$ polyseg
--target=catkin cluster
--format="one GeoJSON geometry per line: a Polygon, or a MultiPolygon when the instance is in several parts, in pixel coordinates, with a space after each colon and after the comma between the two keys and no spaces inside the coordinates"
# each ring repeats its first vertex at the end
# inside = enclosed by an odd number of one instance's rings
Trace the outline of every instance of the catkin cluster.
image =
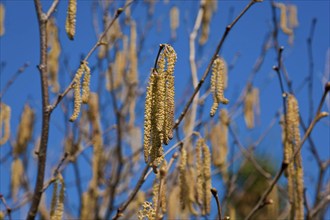
{"type": "Polygon", "coordinates": [[[244,100],[244,117],[246,125],[249,129],[250,129],[254,128],[255,122],[255,115],[259,115],[260,114],[259,101],[259,90],[258,88],[254,88],[250,85],[249,84],[247,91],[247,93],[244,100]]]}
{"type": "Polygon", "coordinates": [[[26,104],[23,111],[21,115],[20,123],[18,128],[16,140],[16,143],[14,147],[14,154],[19,155],[17,154],[21,154],[26,151],[27,146],[32,137],[34,125],[35,113],[33,109],[27,104],[26,104]]]}
{"type": "Polygon", "coordinates": [[[218,57],[213,61],[211,80],[211,91],[213,95],[213,104],[210,111],[210,115],[212,118],[215,114],[217,109],[218,109],[219,103],[225,104],[229,104],[229,100],[224,97],[224,90],[227,83],[226,81],[227,77],[227,70],[225,62],[222,58],[218,57]]]}
{"type": "Polygon", "coordinates": [[[211,197],[211,157],[209,149],[205,142],[206,141],[202,138],[201,138],[197,140],[196,149],[196,156],[197,178],[197,200],[201,207],[202,215],[210,214],[210,210],[211,206],[210,207],[211,197]]]}
{"type": "Polygon", "coordinates": [[[63,215],[64,211],[64,205],[65,189],[65,185],[64,180],[61,174],[60,173],[57,177],[56,182],[55,180],[53,191],[51,203],[50,218],[52,220],[62,220],[63,215]],[[58,195],[58,186],[59,182],[61,185],[61,187],[59,193],[58,195]]]}
{"type": "Polygon", "coordinates": [[[0,146],[5,144],[8,140],[10,136],[10,126],[11,110],[10,106],[6,105],[6,104],[1,102],[0,105],[0,146]]]}
{"type": "Polygon", "coordinates": [[[299,127],[299,110],[298,103],[296,99],[293,95],[289,94],[287,97],[287,113],[285,123],[284,131],[286,132],[284,137],[284,162],[289,163],[287,168],[288,190],[289,198],[291,205],[291,212],[292,218],[299,219],[304,219],[304,199],[303,195],[304,193],[303,170],[301,152],[297,154],[292,162],[289,161],[293,159],[294,153],[301,141],[299,127]]]}
{"type": "Polygon", "coordinates": [[[90,80],[91,74],[90,69],[88,66],[88,62],[86,61],[82,61],[76,73],[73,81],[74,81],[73,87],[74,95],[74,110],[72,115],[70,119],[71,122],[75,121],[78,117],[79,113],[80,113],[81,103],[87,103],[89,99],[90,89],[90,80]],[[82,90],[81,87],[81,79],[83,75],[84,73],[84,75],[82,86],[82,90]],[[81,93],[81,89],[82,91],[82,96],[81,93]]]}
{"type": "Polygon", "coordinates": [[[298,15],[297,8],[295,5],[286,5],[283,3],[276,3],[275,6],[276,7],[280,9],[280,27],[284,34],[288,35],[289,37],[289,43],[291,44],[293,43],[294,35],[294,29],[298,27],[299,23],[297,13],[298,15]]]}
{"type": "Polygon", "coordinates": [[[4,23],[5,19],[5,8],[3,4],[4,3],[0,3],[0,36],[3,36],[5,32],[5,27],[4,25],[5,21],[4,23]]]}
{"type": "Polygon", "coordinates": [[[156,216],[156,213],[154,208],[153,207],[151,202],[145,201],[147,202],[144,202],[142,206],[142,211],[141,209],[138,213],[138,219],[140,220],[147,219],[151,220],[155,220],[156,216]]]}
{"type": "Polygon", "coordinates": [[[73,40],[75,35],[76,23],[77,4],[77,1],[75,0],[69,0],[67,11],[67,14],[65,27],[67,35],[71,41],[72,40],[73,40]]]}
{"type": "Polygon", "coordinates": [[[48,48],[50,48],[50,49],[48,53],[47,52],[48,60],[49,81],[49,83],[52,87],[52,91],[54,92],[58,92],[60,88],[59,85],[58,80],[59,62],[59,58],[61,51],[61,46],[59,41],[58,30],[58,29],[55,22],[55,18],[52,18],[48,21],[47,26],[47,27],[48,48]]]}
{"type": "Polygon", "coordinates": [[[157,164],[162,160],[163,152],[162,144],[168,144],[169,140],[173,137],[172,131],[174,119],[174,68],[177,58],[176,53],[172,47],[166,44],[157,62],[157,69],[152,71],[149,80],[149,84],[147,88],[145,107],[144,134],[144,156],[146,164],[155,161],[157,164]],[[167,62],[167,70],[165,68],[167,62]]]}

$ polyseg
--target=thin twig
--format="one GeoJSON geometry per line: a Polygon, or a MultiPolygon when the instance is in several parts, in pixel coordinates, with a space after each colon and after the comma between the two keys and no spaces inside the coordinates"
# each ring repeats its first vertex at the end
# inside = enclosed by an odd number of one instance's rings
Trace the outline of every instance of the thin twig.
{"type": "Polygon", "coordinates": [[[218,192],[215,188],[211,188],[211,192],[216,201],[218,212],[218,219],[221,220],[222,218],[222,212],[219,199],[218,196],[218,192]]]}
{"type": "Polygon", "coordinates": [[[13,219],[11,217],[11,212],[12,210],[8,205],[6,201],[4,196],[1,194],[0,195],[0,199],[4,205],[5,206],[8,217],[9,220],[13,219]]]}

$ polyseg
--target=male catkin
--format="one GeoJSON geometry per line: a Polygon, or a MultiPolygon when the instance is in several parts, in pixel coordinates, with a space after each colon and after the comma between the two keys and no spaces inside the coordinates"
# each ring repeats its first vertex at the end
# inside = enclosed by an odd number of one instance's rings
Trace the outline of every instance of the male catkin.
{"type": "Polygon", "coordinates": [[[75,35],[76,23],[77,4],[77,1],[75,0],[69,0],[67,11],[67,14],[65,27],[67,35],[71,41],[72,40],[73,40],[75,35]]]}
{"type": "Polygon", "coordinates": [[[0,103],[0,113],[1,111],[0,118],[0,146],[5,144],[8,140],[10,136],[10,126],[11,110],[10,106],[9,106],[4,103],[0,103]]]}

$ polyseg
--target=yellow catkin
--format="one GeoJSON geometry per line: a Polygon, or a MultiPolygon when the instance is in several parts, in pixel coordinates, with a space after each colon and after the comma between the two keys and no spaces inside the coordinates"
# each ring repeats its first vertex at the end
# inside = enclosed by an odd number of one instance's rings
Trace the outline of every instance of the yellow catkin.
{"type": "Polygon", "coordinates": [[[141,220],[146,219],[151,220],[155,220],[156,216],[155,209],[153,207],[152,203],[147,201],[142,204],[142,208],[138,213],[138,219],[141,220]]]}
{"type": "Polygon", "coordinates": [[[173,6],[170,11],[170,22],[171,34],[171,38],[174,39],[176,38],[176,31],[179,26],[180,17],[179,14],[179,8],[175,6],[173,6]]]}
{"type": "Polygon", "coordinates": [[[10,136],[10,126],[11,110],[10,106],[9,106],[4,103],[0,103],[0,146],[5,144],[8,140],[10,136]]]}
{"type": "Polygon", "coordinates": [[[202,206],[203,202],[203,165],[201,149],[203,144],[204,144],[204,139],[201,138],[197,140],[196,147],[196,159],[197,177],[197,199],[198,203],[202,206]]]}
{"type": "Polygon", "coordinates": [[[214,11],[214,2],[217,2],[215,1],[205,1],[204,10],[203,17],[202,15],[201,33],[199,40],[199,44],[202,45],[203,45],[207,42],[209,35],[210,27],[210,23],[212,16],[212,15],[214,11]]]}
{"type": "Polygon", "coordinates": [[[74,97],[74,106],[73,113],[70,118],[71,123],[72,122],[76,120],[78,118],[80,111],[82,100],[80,91],[80,87],[81,83],[80,82],[82,77],[85,70],[85,62],[82,62],[79,67],[74,77],[74,83],[73,87],[74,97]]]}
{"type": "Polygon", "coordinates": [[[3,4],[4,3],[0,3],[0,36],[3,36],[5,32],[5,8],[3,4]]]}
{"type": "Polygon", "coordinates": [[[77,4],[77,1],[75,0],[69,0],[67,12],[66,22],[65,27],[67,35],[71,41],[72,40],[73,40],[75,35],[76,23],[77,4]]]}
{"type": "Polygon", "coordinates": [[[289,17],[288,24],[289,28],[294,29],[298,27],[299,26],[298,15],[298,10],[296,5],[289,5],[287,6],[289,17]]]}
{"type": "Polygon", "coordinates": [[[82,102],[86,104],[87,103],[88,103],[90,92],[90,82],[91,74],[90,69],[87,62],[85,62],[84,61],[83,66],[85,72],[83,80],[82,89],[82,102]]]}
{"type": "Polygon", "coordinates": [[[281,3],[277,3],[274,5],[280,9],[280,25],[281,29],[283,32],[284,33],[288,35],[292,35],[293,34],[293,30],[288,27],[287,16],[287,8],[285,4],[281,3]]]}
{"type": "Polygon", "coordinates": [[[14,147],[14,152],[16,155],[21,154],[26,151],[27,146],[32,137],[34,125],[35,112],[34,111],[28,104],[26,104],[21,115],[20,123],[18,128],[16,140],[16,143],[14,147]]]}
{"type": "Polygon", "coordinates": [[[11,168],[11,193],[12,197],[16,202],[17,195],[19,191],[19,189],[21,185],[21,178],[23,177],[24,173],[24,167],[23,163],[20,158],[16,158],[12,161],[11,168]]]}
{"type": "MultiPolygon", "coordinates": [[[[304,188],[303,173],[303,168],[302,161],[301,152],[298,152],[293,162],[289,164],[288,171],[288,177],[289,197],[292,204],[292,210],[291,212],[295,219],[303,219],[304,215],[304,207],[303,203],[304,201],[303,192],[304,188]]],[[[286,129],[287,133],[286,137],[287,139],[286,147],[285,151],[291,153],[292,157],[284,159],[289,162],[292,159],[293,153],[299,145],[301,141],[299,127],[299,110],[298,103],[296,99],[293,95],[289,94],[287,98],[287,117],[286,119],[287,125],[286,129]]]]}
{"type": "Polygon", "coordinates": [[[210,152],[208,146],[204,143],[202,147],[203,157],[204,155],[203,162],[203,173],[204,177],[203,190],[204,190],[203,195],[204,196],[203,200],[204,210],[204,214],[208,214],[210,213],[211,205],[210,206],[211,200],[211,157],[210,152]]]}
{"type": "Polygon", "coordinates": [[[210,112],[210,116],[212,117],[214,116],[219,104],[220,103],[224,104],[228,104],[229,100],[224,97],[225,81],[228,81],[225,79],[225,75],[227,75],[227,70],[226,65],[223,59],[219,57],[217,57],[213,62],[211,78],[211,91],[213,95],[213,103],[210,112]]]}
{"type": "Polygon", "coordinates": [[[57,26],[56,25],[55,18],[52,17],[48,22],[47,25],[47,29],[48,45],[49,51],[47,55],[48,57],[48,64],[49,80],[49,84],[52,88],[52,92],[59,92],[60,87],[58,81],[59,61],[59,59],[61,51],[61,46],[59,41],[58,30],[57,26]]]}
{"type": "Polygon", "coordinates": [[[64,203],[65,191],[65,187],[64,180],[61,174],[60,173],[57,177],[57,179],[54,184],[52,199],[51,205],[50,218],[52,220],[62,220],[64,211],[64,203]],[[61,185],[61,187],[59,193],[57,192],[58,190],[58,183],[62,184],[61,185]]]}
{"type": "Polygon", "coordinates": [[[128,73],[127,80],[129,84],[137,84],[138,82],[138,67],[137,48],[136,44],[137,38],[136,24],[132,19],[131,23],[130,36],[129,55],[130,63],[130,67],[128,73]]]}
{"type": "Polygon", "coordinates": [[[246,95],[244,101],[244,117],[246,125],[249,129],[250,129],[254,128],[255,124],[255,113],[258,114],[260,114],[259,105],[259,91],[257,88],[253,88],[250,84],[246,95]]]}
{"type": "Polygon", "coordinates": [[[181,157],[179,167],[179,178],[180,196],[180,201],[181,209],[185,209],[186,202],[188,199],[188,192],[186,174],[187,157],[187,153],[185,149],[183,148],[182,147],[181,157]]]}
{"type": "Polygon", "coordinates": [[[157,75],[157,88],[156,93],[157,93],[155,98],[156,105],[155,107],[157,111],[156,114],[157,119],[156,117],[157,126],[156,124],[159,134],[160,138],[160,142],[163,142],[165,134],[164,133],[165,112],[168,109],[165,109],[166,95],[165,97],[166,77],[165,72],[159,72],[157,75]]]}

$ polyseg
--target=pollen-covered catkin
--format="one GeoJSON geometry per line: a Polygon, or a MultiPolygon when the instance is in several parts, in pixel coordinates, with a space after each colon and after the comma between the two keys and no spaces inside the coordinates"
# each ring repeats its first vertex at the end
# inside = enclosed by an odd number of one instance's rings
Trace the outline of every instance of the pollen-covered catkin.
{"type": "Polygon", "coordinates": [[[82,100],[80,91],[81,83],[80,81],[85,70],[86,61],[83,61],[80,65],[74,77],[73,91],[74,93],[74,106],[73,113],[70,118],[71,123],[72,122],[76,120],[78,118],[80,111],[82,100]]]}
{"type": "Polygon", "coordinates": [[[83,80],[82,89],[82,101],[84,104],[88,103],[90,92],[90,82],[91,74],[90,69],[87,62],[85,62],[84,61],[83,66],[85,72],[83,80]]]}
{"type": "Polygon", "coordinates": [[[281,3],[277,3],[274,5],[280,9],[280,25],[281,29],[283,32],[284,33],[288,35],[292,35],[293,33],[292,28],[291,30],[288,26],[287,17],[287,8],[285,4],[281,3]]]}
{"type": "Polygon", "coordinates": [[[14,147],[14,154],[19,155],[17,154],[21,154],[26,151],[27,146],[32,137],[34,125],[35,112],[34,111],[29,105],[30,104],[26,104],[21,115],[21,120],[18,128],[16,140],[16,143],[14,147]]]}
{"type": "Polygon", "coordinates": [[[0,3],[0,37],[4,35],[5,31],[4,20],[5,22],[5,8],[3,4],[4,3],[0,3]]]}
{"type": "Polygon", "coordinates": [[[70,40],[73,40],[75,35],[76,23],[77,4],[77,0],[69,0],[67,12],[66,23],[65,27],[66,31],[67,34],[70,40]]]}
{"type": "Polygon", "coordinates": [[[229,104],[229,100],[224,97],[224,92],[226,81],[225,75],[227,75],[227,70],[225,62],[222,58],[218,57],[213,61],[211,80],[211,91],[213,95],[213,103],[210,111],[210,115],[212,118],[215,114],[217,109],[218,109],[219,103],[225,104],[229,104]]]}
{"type": "Polygon", "coordinates": [[[156,216],[155,209],[154,210],[153,205],[151,202],[145,201],[147,202],[144,202],[142,206],[142,211],[141,209],[138,213],[138,219],[140,220],[147,219],[151,220],[155,220],[156,216]]]}
{"type": "Polygon", "coordinates": [[[64,180],[61,174],[59,174],[55,183],[54,184],[52,201],[51,206],[51,212],[50,214],[51,220],[62,220],[64,211],[64,201],[65,187],[64,180]],[[61,185],[61,186],[59,194],[57,194],[58,187],[58,183],[57,183],[58,181],[61,185]]]}
{"type": "Polygon", "coordinates": [[[11,110],[10,106],[6,105],[6,104],[1,102],[0,105],[0,146],[5,144],[8,140],[10,136],[10,126],[11,110]]]}

